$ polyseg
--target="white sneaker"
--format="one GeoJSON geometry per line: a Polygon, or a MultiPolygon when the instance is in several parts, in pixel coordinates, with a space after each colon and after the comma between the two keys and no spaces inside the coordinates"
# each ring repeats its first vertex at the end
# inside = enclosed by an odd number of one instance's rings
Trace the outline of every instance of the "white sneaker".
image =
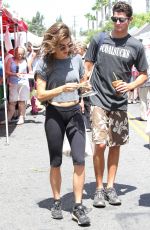
{"type": "Polygon", "coordinates": [[[18,122],[15,124],[19,125],[24,124],[24,117],[22,116],[20,116],[18,122]]]}

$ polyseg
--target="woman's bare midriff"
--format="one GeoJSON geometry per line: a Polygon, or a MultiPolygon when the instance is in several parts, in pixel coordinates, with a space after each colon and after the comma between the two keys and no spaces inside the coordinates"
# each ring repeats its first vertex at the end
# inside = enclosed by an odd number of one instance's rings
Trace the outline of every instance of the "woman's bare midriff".
{"type": "Polygon", "coordinates": [[[64,102],[50,102],[49,100],[49,104],[51,104],[55,106],[62,107],[68,107],[78,104],[79,102],[77,99],[76,101],[64,102]]]}

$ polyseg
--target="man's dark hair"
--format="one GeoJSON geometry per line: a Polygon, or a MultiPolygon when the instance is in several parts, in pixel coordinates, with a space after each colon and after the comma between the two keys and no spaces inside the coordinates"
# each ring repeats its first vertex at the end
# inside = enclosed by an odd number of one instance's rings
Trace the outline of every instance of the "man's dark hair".
{"type": "Polygon", "coordinates": [[[113,9],[113,16],[115,12],[124,12],[125,13],[127,17],[131,17],[133,13],[133,9],[132,9],[131,5],[130,5],[127,3],[123,1],[120,1],[118,2],[114,5],[112,11],[113,9]]]}

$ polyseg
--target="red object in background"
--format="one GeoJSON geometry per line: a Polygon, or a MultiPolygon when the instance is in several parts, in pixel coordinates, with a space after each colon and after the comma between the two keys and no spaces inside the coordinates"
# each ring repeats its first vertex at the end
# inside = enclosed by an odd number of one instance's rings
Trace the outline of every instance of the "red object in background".
{"type": "Polygon", "coordinates": [[[17,31],[21,32],[22,31],[27,32],[28,28],[27,24],[22,20],[18,20],[18,19],[13,17],[13,16],[6,8],[2,8],[2,17],[3,29],[3,33],[5,33],[7,25],[9,28],[9,32],[11,33],[17,31]]]}
{"type": "Polygon", "coordinates": [[[14,49],[12,49],[7,52],[11,54],[14,56],[14,49]]]}

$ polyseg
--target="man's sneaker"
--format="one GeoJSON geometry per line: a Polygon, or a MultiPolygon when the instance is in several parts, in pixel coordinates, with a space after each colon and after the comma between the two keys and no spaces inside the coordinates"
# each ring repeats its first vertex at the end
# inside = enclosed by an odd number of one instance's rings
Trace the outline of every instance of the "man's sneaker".
{"type": "Polygon", "coordinates": [[[63,217],[61,207],[61,201],[55,201],[51,209],[51,212],[52,218],[57,219],[62,219],[63,217]]]}
{"type": "Polygon", "coordinates": [[[105,201],[105,191],[102,187],[101,189],[96,189],[96,191],[94,197],[93,206],[96,207],[104,208],[106,206],[105,201]]]}
{"type": "Polygon", "coordinates": [[[73,208],[72,217],[72,219],[78,222],[78,225],[83,226],[89,226],[90,224],[90,220],[88,216],[86,215],[84,207],[81,205],[78,206],[73,208]]]}
{"type": "Polygon", "coordinates": [[[105,191],[105,199],[110,203],[108,204],[115,205],[121,205],[121,201],[118,197],[115,189],[113,188],[106,188],[105,191]]]}

